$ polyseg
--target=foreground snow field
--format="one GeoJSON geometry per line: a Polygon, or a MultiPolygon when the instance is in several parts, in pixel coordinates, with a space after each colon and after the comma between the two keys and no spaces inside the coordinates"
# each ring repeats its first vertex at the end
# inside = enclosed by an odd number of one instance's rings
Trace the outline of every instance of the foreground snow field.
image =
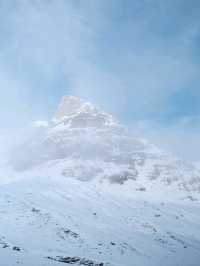
{"type": "Polygon", "coordinates": [[[9,266],[20,265],[32,266],[41,265],[57,265],[58,263],[46,257],[54,258],[58,256],[65,257],[76,257],[85,258],[104,265],[122,266],[147,265],[181,265],[198,266],[200,257],[200,209],[198,201],[178,200],[166,199],[164,194],[159,200],[150,196],[147,192],[133,190],[130,194],[130,187],[127,183],[122,190],[120,185],[98,184],[94,182],[88,183],[61,176],[51,177],[47,173],[46,177],[38,175],[20,180],[12,183],[1,185],[0,190],[0,251],[1,265],[9,266]],[[18,247],[19,251],[12,248],[18,247]]]}
{"type": "Polygon", "coordinates": [[[0,265],[5,266],[23,265],[28,266],[69,265],[108,266],[200,266],[200,207],[199,203],[200,179],[199,169],[191,163],[187,163],[164,154],[145,141],[132,136],[109,115],[95,108],[90,104],[74,97],[64,97],[54,120],[47,122],[38,122],[34,124],[34,134],[13,150],[11,158],[1,163],[0,188],[0,265]]]}

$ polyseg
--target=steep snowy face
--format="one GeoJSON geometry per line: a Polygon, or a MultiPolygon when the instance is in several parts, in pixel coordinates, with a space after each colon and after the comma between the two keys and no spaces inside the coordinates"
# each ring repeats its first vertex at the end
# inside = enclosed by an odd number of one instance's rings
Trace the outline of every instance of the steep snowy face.
{"type": "Polygon", "coordinates": [[[40,167],[40,169],[51,168],[53,173],[55,168],[64,176],[86,181],[91,179],[104,180],[108,180],[112,183],[124,184],[128,180],[141,187],[158,182],[168,186],[175,184],[179,189],[193,191],[200,191],[200,171],[191,163],[187,163],[167,155],[161,152],[152,145],[142,139],[135,137],[109,114],[77,97],[68,97],[64,96],[54,118],[49,122],[41,122],[35,123],[35,134],[21,146],[13,152],[11,163],[15,170],[23,171],[32,168],[40,167]]]}

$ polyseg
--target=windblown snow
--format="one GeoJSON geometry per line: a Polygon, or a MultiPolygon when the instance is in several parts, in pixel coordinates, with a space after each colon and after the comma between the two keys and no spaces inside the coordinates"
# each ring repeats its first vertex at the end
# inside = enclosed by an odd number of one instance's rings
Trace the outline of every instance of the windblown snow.
{"type": "Polygon", "coordinates": [[[0,201],[0,265],[5,266],[23,265],[27,266],[54,265],[123,266],[161,266],[199,266],[200,256],[200,209],[199,204],[200,194],[200,171],[197,166],[164,153],[147,141],[136,136],[107,113],[80,98],[69,96],[64,96],[56,113],[51,121],[40,121],[34,122],[28,134],[13,147],[9,155],[1,162],[0,201]]]}

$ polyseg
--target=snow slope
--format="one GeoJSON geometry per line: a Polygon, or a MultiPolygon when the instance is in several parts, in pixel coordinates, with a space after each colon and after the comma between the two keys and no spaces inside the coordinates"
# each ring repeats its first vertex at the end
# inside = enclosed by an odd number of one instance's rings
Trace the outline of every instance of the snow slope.
{"type": "Polygon", "coordinates": [[[5,266],[23,265],[28,266],[64,265],[113,266],[179,266],[199,266],[200,256],[200,241],[199,170],[192,163],[188,163],[172,157],[162,152],[144,140],[133,136],[119,123],[112,116],[76,97],[64,97],[52,121],[34,123],[32,135],[13,149],[11,158],[1,167],[0,180],[0,265],[5,266]]]}
{"type": "Polygon", "coordinates": [[[143,265],[154,266],[163,264],[167,266],[177,265],[198,266],[200,255],[200,210],[198,201],[189,201],[185,199],[172,201],[163,197],[155,199],[144,192],[132,190],[131,194],[129,185],[111,185],[92,182],[84,182],[71,178],[65,178],[61,175],[52,176],[51,171],[44,176],[35,173],[25,175],[21,180],[0,186],[0,209],[1,213],[0,224],[0,254],[2,265],[8,266],[21,265],[31,266],[50,265],[57,265],[57,263],[47,258],[65,257],[78,257],[88,259],[104,265],[123,266],[143,265]],[[14,251],[12,247],[19,247],[21,251],[14,251]]]}

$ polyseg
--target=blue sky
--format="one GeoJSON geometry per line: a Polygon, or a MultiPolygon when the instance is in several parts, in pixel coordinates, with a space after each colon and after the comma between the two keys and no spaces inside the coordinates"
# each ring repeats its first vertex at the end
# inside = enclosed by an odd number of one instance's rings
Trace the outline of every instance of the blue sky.
{"type": "Polygon", "coordinates": [[[185,158],[199,160],[200,156],[200,142],[199,138],[200,128],[200,77],[199,73],[200,65],[200,2],[196,0],[187,1],[183,0],[78,0],[33,1],[29,0],[0,0],[0,116],[2,128],[9,128],[17,126],[23,126],[31,120],[50,118],[54,112],[61,96],[65,94],[77,95],[89,100],[111,112],[123,122],[161,147],[185,158]]]}

